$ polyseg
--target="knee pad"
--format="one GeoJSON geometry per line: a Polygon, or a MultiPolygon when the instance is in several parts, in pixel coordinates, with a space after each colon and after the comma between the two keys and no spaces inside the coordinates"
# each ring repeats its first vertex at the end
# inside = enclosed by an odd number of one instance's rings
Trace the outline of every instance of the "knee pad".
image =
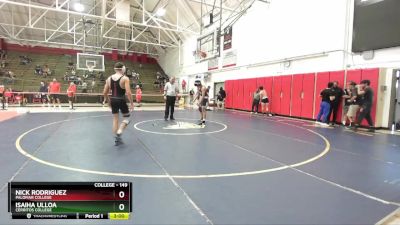
{"type": "Polygon", "coordinates": [[[123,115],[123,118],[122,123],[125,123],[127,126],[130,122],[130,118],[129,120],[130,114],[126,114],[128,115],[123,115]]]}
{"type": "Polygon", "coordinates": [[[130,121],[129,119],[125,119],[121,122],[124,123],[127,125],[131,122],[130,121]]]}

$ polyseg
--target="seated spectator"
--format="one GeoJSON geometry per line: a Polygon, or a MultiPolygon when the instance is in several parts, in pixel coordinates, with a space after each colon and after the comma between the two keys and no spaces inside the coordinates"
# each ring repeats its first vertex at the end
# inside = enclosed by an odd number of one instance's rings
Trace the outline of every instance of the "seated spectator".
{"type": "Polygon", "coordinates": [[[35,75],[42,75],[43,71],[40,65],[36,65],[35,70],[35,75]]]}
{"type": "Polygon", "coordinates": [[[89,67],[87,71],[86,70],[83,76],[84,79],[92,78],[96,78],[96,73],[93,68],[89,67]]]}
{"type": "Polygon", "coordinates": [[[137,86],[141,87],[139,88],[142,89],[143,89],[143,86],[141,81],[139,80],[137,84],[137,86]]]}
{"type": "Polygon", "coordinates": [[[11,71],[9,70],[7,75],[8,75],[9,78],[13,80],[16,78],[15,74],[11,71]]]}
{"type": "Polygon", "coordinates": [[[16,77],[12,71],[7,71],[3,72],[3,77],[5,78],[3,82],[7,84],[13,84],[14,82],[16,77]]]}
{"type": "Polygon", "coordinates": [[[132,74],[131,78],[134,80],[137,80],[137,73],[133,71],[132,74]]]}
{"type": "Polygon", "coordinates": [[[0,59],[6,59],[7,55],[5,50],[1,49],[0,50],[0,59]]]}
{"type": "Polygon", "coordinates": [[[153,84],[154,89],[155,88],[159,88],[160,86],[160,81],[157,79],[156,79],[153,84]]]}
{"type": "Polygon", "coordinates": [[[76,83],[75,81],[76,85],[82,85],[82,80],[78,75],[76,78],[76,83]]]}
{"type": "Polygon", "coordinates": [[[89,77],[89,73],[86,71],[83,75],[82,77],[85,79],[87,79],[89,77]]]}
{"type": "Polygon", "coordinates": [[[82,86],[82,93],[87,93],[87,86],[88,86],[86,82],[87,81],[83,81],[82,86]]]}
{"type": "Polygon", "coordinates": [[[46,77],[50,75],[51,75],[51,71],[49,67],[47,66],[49,65],[45,65],[43,69],[43,72],[42,73],[44,77],[46,77]]]}
{"type": "Polygon", "coordinates": [[[126,68],[125,74],[130,80],[132,77],[132,70],[131,70],[128,68],[126,68]]]}
{"type": "Polygon", "coordinates": [[[69,62],[67,67],[66,67],[68,71],[71,71],[75,69],[74,63],[73,62],[69,62]]]}
{"type": "Polygon", "coordinates": [[[68,72],[65,72],[63,79],[65,81],[69,81],[69,76],[68,72]]]}
{"type": "Polygon", "coordinates": [[[7,65],[6,59],[4,57],[1,61],[1,68],[5,68],[7,65]]]}
{"type": "Polygon", "coordinates": [[[20,64],[22,65],[26,65],[32,62],[32,58],[31,60],[28,56],[19,56],[20,60],[20,64]]]}
{"type": "Polygon", "coordinates": [[[75,83],[76,85],[78,82],[78,78],[76,76],[70,75],[69,75],[67,81],[70,82],[71,81],[75,83]]]}
{"type": "Polygon", "coordinates": [[[99,72],[99,77],[100,81],[104,82],[105,80],[104,74],[101,72],[99,72]]]}

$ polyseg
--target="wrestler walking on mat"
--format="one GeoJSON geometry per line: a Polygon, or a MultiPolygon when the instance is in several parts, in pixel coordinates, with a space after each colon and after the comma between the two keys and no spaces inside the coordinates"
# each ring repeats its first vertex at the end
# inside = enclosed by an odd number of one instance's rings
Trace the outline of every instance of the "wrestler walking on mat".
{"type": "Polygon", "coordinates": [[[209,89],[202,85],[201,81],[196,81],[195,84],[196,85],[198,90],[197,95],[199,110],[201,118],[200,119],[200,123],[197,125],[205,126],[207,113],[206,107],[208,102],[209,95],[208,90],[209,92],[209,89]]]}
{"type": "Polygon", "coordinates": [[[129,78],[124,75],[126,68],[122,63],[119,62],[114,65],[114,70],[116,73],[107,78],[103,93],[104,97],[107,101],[112,110],[113,118],[113,126],[112,130],[115,135],[115,146],[122,144],[121,136],[124,130],[130,122],[129,117],[130,117],[130,113],[134,108],[130,86],[129,78]],[[120,125],[118,127],[119,121],[119,110],[122,113],[123,119],[120,125]],[[125,94],[130,102],[130,109],[128,109],[127,103],[125,98],[125,94]],[[108,95],[111,89],[111,96],[108,95]]]}

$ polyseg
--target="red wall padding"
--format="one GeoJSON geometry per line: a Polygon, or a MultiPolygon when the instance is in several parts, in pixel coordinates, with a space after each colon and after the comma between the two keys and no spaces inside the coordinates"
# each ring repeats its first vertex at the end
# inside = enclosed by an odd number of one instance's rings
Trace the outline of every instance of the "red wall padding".
{"type": "Polygon", "coordinates": [[[355,82],[358,84],[360,83],[361,79],[361,70],[348,70],[347,73],[346,78],[346,82],[354,81],[355,82]]]}
{"type": "Polygon", "coordinates": [[[313,118],[314,102],[314,97],[315,75],[316,74],[313,73],[309,74],[304,74],[303,77],[303,93],[302,106],[301,117],[310,119],[313,118]]]}
{"type": "Polygon", "coordinates": [[[146,64],[148,61],[147,55],[146,54],[142,54],[141,57],[141,63],[146,64]]]}
{"type": "MultiPolygon", "coordinates": [[[[273,77],[265,77],[261,78],[257,78],[257,88],[261,86],[263,86],[264,90],[266,90],[269,100],[271,101],[273,93],[272,92],[273,77]]],[[[261,112],[261,104],[259,107],[259,112],[261,112]]],[[[268,106],[271,107],[271,105],[268,106]]]]}
{"type": "Polygon", "coordinates": [[[292,87],[291,110],[291,116],[297,117],[308,118],[310,119],[313,118],[314,96],[315,74],[301,74],[293,75],[292,87]]]}
{"type": "Polygon", "coordinates": [[[238,94],[238,98],[237,96],[238,102],[238,108],[242,110],[245,110],[244,105],[244,85],[242,80],[238,80],[236,86],[237,84],[237,89],[236,89],[238,94]]]}
{"type": "Polygon", "coordinates": [[[138,55],[134,53],[133,52],[132,58],[132,62],[138,62],[138,55]]]}
{"type": "Polygon", "coordinates": [[[112,49],[112,60],[114,61],[118,61],[118,50],[114,49],[113,51],[112,49]]]}
{"type": "Polygon", "coordinates": [[[289,116],[290,114],[290,110],[291,94],[292,76],[293,75],[288,75],[290,76],[282,76],[282,83],[281,88],[282,92],[281,105],[281,109],[280,114],[289,116]]]}
{"type": "Polygon", "coordinates": [[[253,93],[256,91],[257,87],[257,79],[255,78],[251,79],[247,79],[243,80],[244,95],[243,102],[243,109],[246,110],[251,110],[252,103],[253,99],[253,93]]]}
{"type": "Polygon", "coordinates": [[[302,109],[302,102],[303,82],[303,74],[296,74],[298,75],[293,75],[292,93],[291,104],[291,116],[298,117],[302,116],[301,115],[302,109]]]}
{"type": "Polygon", "coordinates": [[[227,80],[224,85],[226,94],[225,105],[226,108],[232,108],[232,104],[233,96],[232,92],[233,86],[232,88],[233,81],[231,80],[227,80]]]}
{"type": "Polygon", "coordinates": [[[232,97],[233,99],[232,104],[232,108],[239,109],[240,96],[238,92],[239,92],[239,82],[238,80],[234,80],[232,86],[233,84],[232,92],[233,96],[232,97]]]}
{"type": "MultiPolygon", "coordinates": [[[[374,91],[374,101],[371,115],[375,120],[377,100],[377,93],[379,85],[379,69],[365,69],[361,70],[349,70],[346,75],[344,71],[320,72],[316,74],[315,73],[265,77],[237,80],[230,80],[225,82],[225,88],[227,93],[226,106],[228,108],[239,109],[249,111],[251,110],[252,97],[253,93],[261,84],[267,92],[270,100],[270,107],[272,112],[278,114],[311,119],[315,118],[319,111],[321,99],[320,92],[327,87],[328,82],[338,81],[339,87],[344,88],[344,82],[353,81],[357,83],[364,79],[371,80],[371,87],[374,91]]],[[[341,122],[342,112],[342,103],[337,114],[337,122],[341,122]]],[[[367,125],[365,121],[362,125],[367,125]]]]}
{"type": "Polygon", "coordinates": [[[272,100],[270,104],[271,110],[274,113],[280,113],[281,109],[281,95],[282,95],[281,91],[282,81],[282,77],[280,76],[274,76],[273,79],[273,91],[272,100]]]}

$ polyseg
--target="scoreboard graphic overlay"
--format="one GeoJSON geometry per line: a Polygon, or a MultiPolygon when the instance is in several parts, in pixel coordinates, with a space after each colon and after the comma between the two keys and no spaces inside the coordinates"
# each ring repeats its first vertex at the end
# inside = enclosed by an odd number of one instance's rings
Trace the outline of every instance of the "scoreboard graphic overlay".
{"type": "Polygon", "coordinates": [[[132,211],[132,182],[10,182],[8,185],[8,198],[9,202],[8,209],[13,219],[107,219],[124,220],[129,219],[132,211]]]}

